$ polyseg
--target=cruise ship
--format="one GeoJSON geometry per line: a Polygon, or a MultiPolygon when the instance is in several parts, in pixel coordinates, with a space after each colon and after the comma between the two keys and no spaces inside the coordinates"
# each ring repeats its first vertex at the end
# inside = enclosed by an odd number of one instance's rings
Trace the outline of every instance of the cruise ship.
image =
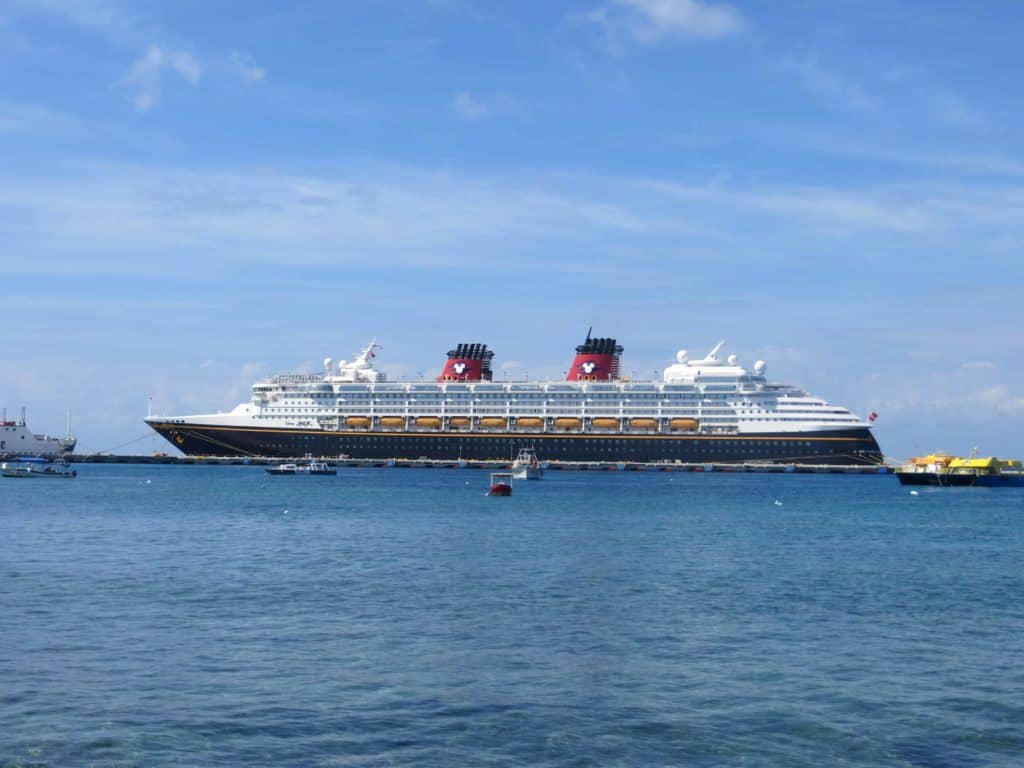
{"type": "Polygon", "coordinates": [[[871,430],[874,414],[867,420],[792,386],[769,381],[764,360],[746,369],[735,355],[720,357],[724,341],[700,358],[681,350],[659,381],[632,380],[620,375],[622,347],[613,339],[588,336],[577,350],[565,381],[493,381],[493,352],[483,343],[462,343],[449,352],[442,372],[435,381],[390,381],[375,367],[376,339],[351,361],[324,359],[324,373],[278,375],[254,383],[251,399],[224,413],[183,416],[149,416],[145,422],[185,454],[282,457],[343,455],[358,459],[512,460],[523,448],[532,448],[541,461],[834,464],[843,465],[879,465],[884,459],[871,430]]]}

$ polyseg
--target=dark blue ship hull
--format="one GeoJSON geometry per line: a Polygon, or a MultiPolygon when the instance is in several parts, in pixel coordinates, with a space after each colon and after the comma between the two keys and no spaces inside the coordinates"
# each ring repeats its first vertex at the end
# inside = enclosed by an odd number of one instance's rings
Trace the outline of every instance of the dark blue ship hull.
{"type": "Polygon", "coordinates": [[[1024,476],[1017,474],[1006,474],[988,475],[963,472],[959,473],[951,472],[905,472],[897,471],[896,475],[902,485],[921,485],[947,487],[983,487],[1006,488],[1013,487],[1024,488],[1024,476]]]}
{"type": "Polygon", "coordinates": [[[791,464],[875,465],[883,463],[882,453],[870,430],[863,428],[811,433],[769,433],[750,435],[573,434],[561,433],[504,433],[349,431],[344,432],[260,427],[228,427],[153,421],[149,425],[180,450],[189,455],[250,456],[281,457],[346,455],[356,459],[512,460],[522,448],[534,448],[540,460],[579,462],[655,462],[718,463],[769,462],[791,464]]]}

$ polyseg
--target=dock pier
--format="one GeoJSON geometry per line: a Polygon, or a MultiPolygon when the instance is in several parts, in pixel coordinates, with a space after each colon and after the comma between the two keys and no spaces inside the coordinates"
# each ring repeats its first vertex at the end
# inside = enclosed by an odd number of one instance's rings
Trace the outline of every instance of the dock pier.
{"type": "MultiPolygon", "coordinates": [[[[574,462],[548,461],[543,466],[550,471],[626,471],[671,472],[839,474],[892,474],[893,467],[886,465],[820,465],[746,462],[741,463],[621,462],[574,462]]],[[[76,463],[170,465],[251,465],[262,466],[304,460],[308,457],[267,457],[81,454],[67,456],[69,461],[76,463]]],[[[492,471],[511,467],[513,461],[406,459],[361,459],[346,457],[323,456],[314,458],[340,467],[353,468],[381,468],[472,469],[492,471]]]]}

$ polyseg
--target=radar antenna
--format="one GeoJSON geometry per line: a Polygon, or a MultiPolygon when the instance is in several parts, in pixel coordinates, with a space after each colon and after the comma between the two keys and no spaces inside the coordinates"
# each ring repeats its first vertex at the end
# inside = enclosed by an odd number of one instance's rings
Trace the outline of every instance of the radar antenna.
{"type": "Polygon", "coordinates": [[[357,361],[364,362],[375,357],[375,350],[382,347],[376,341],[376,337],[373,337],[369,345],[360,352],[357,357],[357,361]]]}

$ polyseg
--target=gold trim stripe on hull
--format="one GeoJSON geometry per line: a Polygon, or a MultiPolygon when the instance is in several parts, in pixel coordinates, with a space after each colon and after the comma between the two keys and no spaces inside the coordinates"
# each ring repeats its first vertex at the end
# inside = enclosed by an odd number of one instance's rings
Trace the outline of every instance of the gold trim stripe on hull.
{"type": "Polygon", "coordinates": [[[820,441],[868,441],[870,437],[820,437],[804,434],[797,437],[739,435],[667,435],[663,434],[641,435],[606,433],[506,433],[460,432],[352,431],[316,430],[312,429],[241,427],[189,424],[175,424],[161,423],[149,425],[156,431],[163,429],[168,431],[209,430],[229,432],[280,434],[296,434],[347,437],[373,436],[380,437],[494,438],[537,439],[593,439],[600,440],[617,439],[640,440],[741,440],[820,441]]]}

